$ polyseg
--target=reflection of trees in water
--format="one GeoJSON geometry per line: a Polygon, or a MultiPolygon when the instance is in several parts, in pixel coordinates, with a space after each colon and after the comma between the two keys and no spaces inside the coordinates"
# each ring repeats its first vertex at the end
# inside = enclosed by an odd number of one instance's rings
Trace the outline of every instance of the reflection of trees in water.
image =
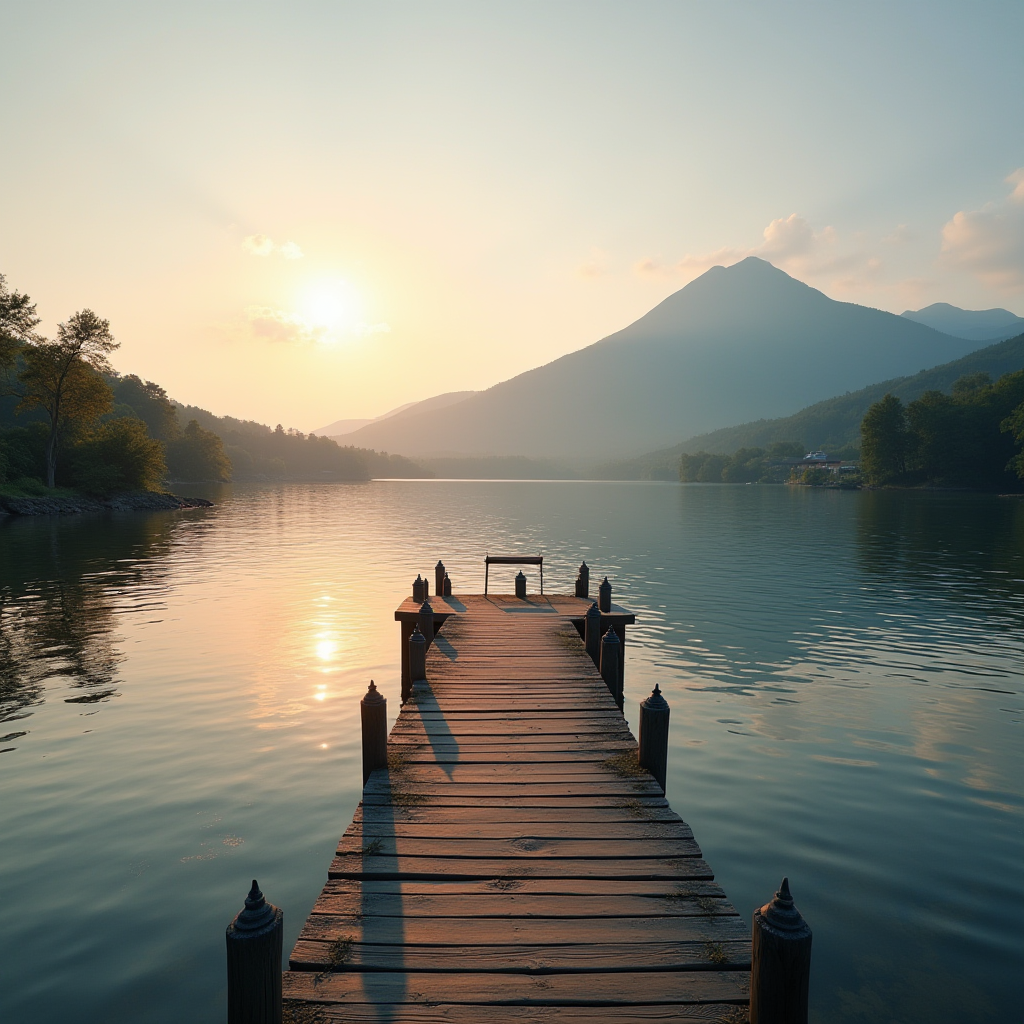
{"type": "Polygon", "coordinates": [[[114,623],[124,592],[150,594],[162,575],[160,564],[179,519],[172,513],[131,513],[67,518],[45,517],[0,521],[0,543],[5,555],[0,567],[0,722],[20,719],[45,698],[47,680],[61,678],[81,692],[68,699],[84,704],[99,699],[112,687],[119,662],[123,660],[114,623]]]}
{"type": "Polygon", "coordinates": [[[866,571],[909,585],[918,584],[933,593],[939,588],[943,595],[952,599],[992,601],[994,597],[1010,598],[1016,603],[1024,599],[1024,499],[949,493],[916,494],[904,491],[868,491],[857,495],[857,543],[859,560],[866,571]]]}

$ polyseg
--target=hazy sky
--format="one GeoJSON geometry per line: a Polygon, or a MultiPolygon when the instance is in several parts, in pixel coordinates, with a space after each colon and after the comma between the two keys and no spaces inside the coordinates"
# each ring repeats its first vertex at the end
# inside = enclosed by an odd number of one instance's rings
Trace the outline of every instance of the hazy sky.
{"type": "Polygon", "coordinates": [[[0,0],[0,273],[36,299],[49,329],[84,305],[109,318],[119,341],[116,367],[161,382],[175,398],[220,412],[308,430],[338,418],[368,416],[442,391],[485,387],[616,331],[711,265],[757,253],[830,295],[899,312],[936,301],[1024,311],[1024,3],[915,3],[545,2],[403,3],[55,3],[0,0]]]}

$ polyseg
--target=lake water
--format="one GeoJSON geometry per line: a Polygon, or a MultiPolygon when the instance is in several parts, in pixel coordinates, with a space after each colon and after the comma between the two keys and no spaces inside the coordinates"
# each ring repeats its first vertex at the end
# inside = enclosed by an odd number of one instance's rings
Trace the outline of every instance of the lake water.
{"type": "Polygon", "coordinates": [[[614,599],[638,613],[626,656],[626,711],[635,732],[637,703],[658,682],[673,706],[668,797],[690,825],[731,900],[747,918],[786,874],[814,936],[812,1015],[815,1021],[972,1022],[1019,1019],[1024,897],[1024,501],[989,496],[818,491],[804,488],[623,483],[383,481],[370,484],[222,488],[208,511],[0,521],[0,965],[0,1019],[11,1024],[222,1022],[224,1015],[224,927],[240,907],[252,876],[285,912],[287,952],[313,903],[360,792],[358,701],[372,676],[398,713],[399,639],[392,613],[415,577],[443,557],[458,592],[482,591],[484,551],[543,552],[546,589],[570,591],[581,557],[614,584],[614,599]]]}

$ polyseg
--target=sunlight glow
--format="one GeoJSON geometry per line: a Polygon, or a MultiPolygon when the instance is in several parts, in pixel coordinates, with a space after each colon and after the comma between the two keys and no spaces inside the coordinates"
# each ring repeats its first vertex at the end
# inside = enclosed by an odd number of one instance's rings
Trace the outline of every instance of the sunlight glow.
{"type": "Polygon", "coordinates": [[[323,661],[331,661],[336,653],[337,647],[337,643],[332,640],[321,640],[316,645],[316,654],[319,659],[323,661]]]}
{"type": "Polygon", "coordinates": [[[314,329],[320,329],[330,332],[342,332],[353,329],[359,323],[362,305],[360,296],[349,282],[339,279],[329,281],[321,281],[309,287],[302,297],[300,304],[300,312],[304,320],[314,329]]]}

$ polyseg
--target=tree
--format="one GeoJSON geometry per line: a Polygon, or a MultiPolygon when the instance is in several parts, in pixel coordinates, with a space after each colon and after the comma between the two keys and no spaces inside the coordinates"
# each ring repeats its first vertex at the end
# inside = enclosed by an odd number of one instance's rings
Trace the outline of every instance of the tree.
{"type": "Polygon", "coordinates": [[[1010,433],[1013,438],[1023,448],[1010,461],[1007,466],[1007,470],[1015,470],[1020,478],[1024,481],[1024,401],[1013,410],[1013,411],[1001,424],[1002,431],[1010,433]]]}
{"type": "Polygon", "coordinates": [[[167,444],[167,459],[170,472],[175,479],[194,481],[228,481],[231,477],[231,464],[224,451],[223,443],[218,435],[201,427],[196,420],[191,419],[180,437],[167,444]]]}
{"type": "Polygon", "coordinates": [[[167,442],[180,436],[181,428],[178,419],[176,406],[169,398],[164,388],[150,381],[144,381],[135,374],[115,376],[111,382],[115,402],[131,408],[135,416],[146,424],[151,437],[167,442]]]}
{"type": "Polygon", "coordinates": [[[118,347],[109,330],[109,322],[98,317],[93,311],[86,309],[75,314],[66,322],[58,325],[57,340],[33,339],[22,350],[24,368],[19,376],[21,400],[18,411],[40,406],[49,418],[50,430],[47,451],[47,485],[54,488],[58,456],[70,429],[89,425],[113,407],[112,391],[100,373],[112,372],[107,360],[107,355],[118,347]]]}
{"type": "Polygon", "coordinates": [[[34,338],[34,332],[40,321],[36,313],[36,307],[27,296],[10,290],[7,285],[5,276],[0,273],[0,372],[6,374],[14,365],[18,352],[23,345],[34,338]]]}
{"type": "Polygon", "coordinates": [[[911,449],[911,438],[908,427],[906,411],[900,399],[888,392],[884,397],[869,408],[861,424],[861,455],[862,469],[868,481],[874,484],[883,484],[902,481],[906,477],[911,449]]]}
{"type": "Polygon", "coordinates": [[[151,490],[159,483],[167,473],[163,443],[150,437],[145,423],[136,418],[123,417],[103,424],[87,439],[72,450],[71,457],[74,483],[83,489],[103,494],[127,490],[151,490]]]}

